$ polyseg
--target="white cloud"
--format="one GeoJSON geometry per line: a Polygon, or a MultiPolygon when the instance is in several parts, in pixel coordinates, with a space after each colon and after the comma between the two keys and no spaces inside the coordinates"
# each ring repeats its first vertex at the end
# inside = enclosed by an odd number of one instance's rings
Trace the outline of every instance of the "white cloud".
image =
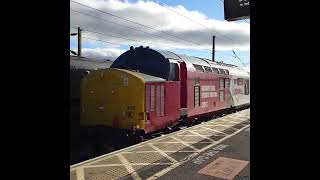
{"type": "MultiPolygon", "coordinates": [[[[110,48],[82,48],[82,56],[90,59],[101,60],[114,60],[123,53],[126,51],[118,49],[110,48]]],[[[75,49],[71,49],[75,52],[77,52],[77,50],[75,49]]]]}
{"type": "MultiPolygon", "coordinates": [[[[209,18],[201,12],[189,10],[180,5],[176,6],[166,6],[168,8],[186,16],[195,21],[208,27],[209,29],[194,23],[183,17],[151,1],[138,1],[134,3],[129,3],[128,1],[112,0],[77,0],[77,2],[93,7],[100,10],[114,14],[153,28],[177,36],[186,40],[184,41],[156,31],[151,30],[145,27],[139,26],[128,22],[82,6],[71,2],[71,8],[77,11],[101,18],[106,20],[100,20],[71,11],[71,26],[79,26],[85,29],[99,32],[115,36],[119,36],[124,38],[138,40],[138,42],[95,34],[84,31],[83,36],[86,36],[98,39],[102,39],[110,42],[128,45],[132,45],[136,46],[140,45],[149,46],[152,48],[173,48],[196,50],[203,50],[210,51],[212,47],[212,35],[216,35],[216,50],[225,50],[246,51],[250,51],[250,25],[246,23],[239,23],[223,21],[209,18]],[[148,33],[105,22],[109,21],[133,28],[140,29],[148,33]],[[201,45],[196,45],[185,41],[191,41],[201,45]]],[[[101,49],[93,52],[109,54],[101,49]]]]}

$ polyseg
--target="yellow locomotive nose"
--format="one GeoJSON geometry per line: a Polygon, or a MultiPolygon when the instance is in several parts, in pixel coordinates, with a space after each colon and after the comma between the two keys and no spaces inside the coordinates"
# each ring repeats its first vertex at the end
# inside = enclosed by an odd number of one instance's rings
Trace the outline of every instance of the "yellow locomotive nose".
{"type": "Polygon", "coordinates": [[[80,122],[82,126],[104,126],[123,129],[129,129],[133,127],[144,129],[145,116],[144,109],[144,98],[145,84],[144,79],[139,76],[134,72],[122,69],[108,68],[110,69],[98,70],[87,75],[81,82],[81,103],[82,109],[80,122]]]}

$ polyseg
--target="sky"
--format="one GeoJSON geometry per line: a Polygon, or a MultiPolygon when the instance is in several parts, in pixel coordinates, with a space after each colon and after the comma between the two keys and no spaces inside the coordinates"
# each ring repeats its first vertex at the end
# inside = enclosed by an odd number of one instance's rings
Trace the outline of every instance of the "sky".
{"type": "MultiPolygon", "coordinates": [[[[82,35],[82,56],[100,60],[104,60],[108,59],[113,60],[126,51],[132,46],[136,47],[141,45],[156,49],[165,49],[180,54],[184,54],[211,59],[212,40],[212,36],[216,36],[215,57],[216,61],[220,61],[244,67],[249,70],[250,66],[250,20],[245,20],[229,22],[224,20],[224,9],[222,0],[155,0],[155,2],[151,0],[70,0],[70,32],[77,32],[76,28],[80,26],[83,30],[82,35]],[[247,65],[245,66],[236,58],[232,51],[247,65]]],[[[70,36],[70,50],[77,51],[77,36],[70,36]]]]}

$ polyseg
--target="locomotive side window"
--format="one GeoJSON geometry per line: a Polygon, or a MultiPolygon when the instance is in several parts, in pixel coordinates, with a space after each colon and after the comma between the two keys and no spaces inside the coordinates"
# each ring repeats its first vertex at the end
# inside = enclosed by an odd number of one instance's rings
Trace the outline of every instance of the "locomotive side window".
{"type": "Polygon", "coordinates": [[[164,85],[163,84],[159,87],[161,88],[160,91],[160,97],[161,101],[160,99],[161,102],[160,105],[161,103],[160,108],[160,116],[164,116],[165,112],[165,96],[164,89],[164,85]]]}
{"type": "Polygon", "coordinates": [[[164,86],[162,83],[161,85],[157,85],[156,88],[156,113],[158,117],[164,116],[164,97],[165,99],[164,94],[164,86]]]}
{"type": "Polygon", "coordinates": [[[145,100],[145,104],[146,112],[149,112],[150,110],[150,94],[151,96],[150,91],[150,85],[146,85],[146,89],[145,94],[146,95],[145,100]]]}
{"type": "Polygon", "coordinates": [[[160,85],[157,85],[156,88],[156,112],[157,116],[160,116],[161,106],[161,101],[160,97],[161,99],[160,89],[160,85]]]}
{"type": "Polygon", "coordinates": [[[224,101],[224,91],[222,89],[219,93],[219,99],[220,101],[224,101]]]}
{"type": "Polygon", "coordinates": [[[155,85],[151,85],[150,91],[151,89],[150,96],[150,111],[154,111],[155,107],[155,85]]]}
{"type": "Polygon", "coordinates": [[[200,107],[200,86],[195,86],[194,89],[194,106],[196,107],[200,107]]]}

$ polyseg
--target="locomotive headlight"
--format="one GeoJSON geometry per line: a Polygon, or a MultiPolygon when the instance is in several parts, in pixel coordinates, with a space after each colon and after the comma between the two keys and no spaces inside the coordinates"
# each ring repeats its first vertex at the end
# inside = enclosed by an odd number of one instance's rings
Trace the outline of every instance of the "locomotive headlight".
{"type": "Polygon", "coordinates": [[[144,112],[140,112],[139,115],[139,119],[144,120],[144,112]]]}
{"type": "Polygon", "coordinates": [[[97,110],[99,112],[103,112],[104,110],[104,106],[102,105],[100,105],[97,110]]]}

